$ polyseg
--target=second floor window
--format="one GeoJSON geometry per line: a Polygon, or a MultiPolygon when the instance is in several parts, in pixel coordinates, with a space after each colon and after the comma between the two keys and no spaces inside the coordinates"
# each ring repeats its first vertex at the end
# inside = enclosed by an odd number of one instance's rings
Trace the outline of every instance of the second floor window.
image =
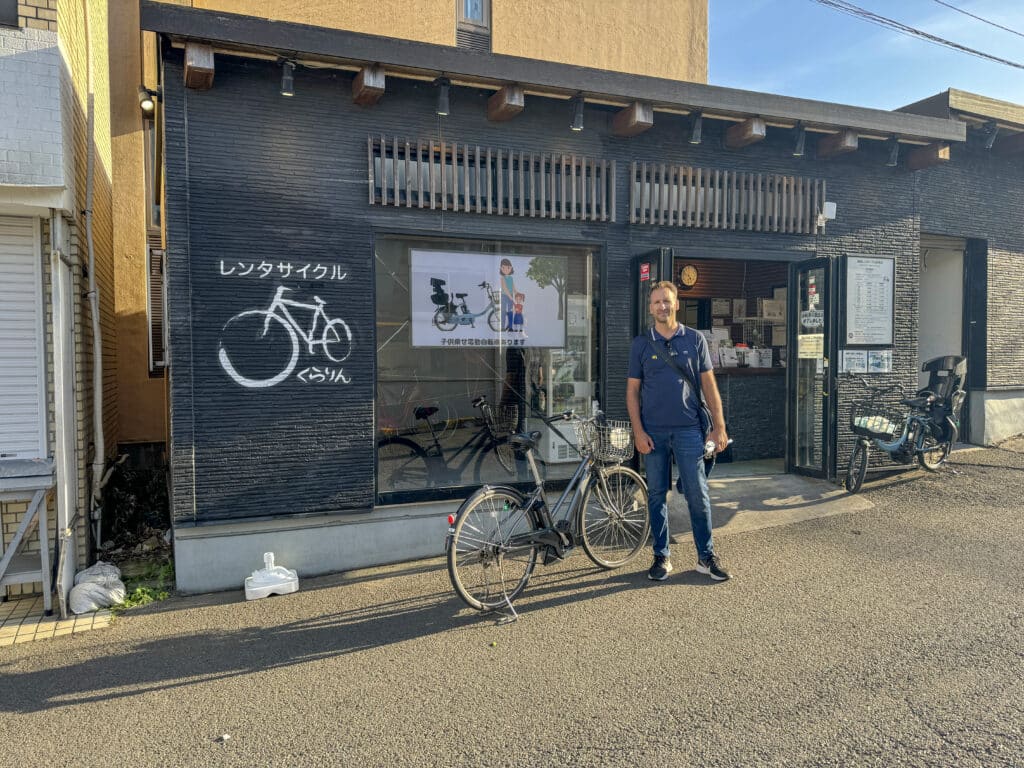
{"type": "Polygon", "coordinates": [[[459,15],[458,19],[459,27],[483,31],[490,31],[490,0],[457,0],[459,15]]]}

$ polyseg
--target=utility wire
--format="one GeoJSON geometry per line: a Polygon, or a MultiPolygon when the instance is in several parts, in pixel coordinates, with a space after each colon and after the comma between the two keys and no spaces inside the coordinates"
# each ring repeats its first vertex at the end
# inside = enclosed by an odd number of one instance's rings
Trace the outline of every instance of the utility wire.
{"type": "Polygon", "coordinates": [[[1016,68],[1024,70],[1024,64],[998,57],[939,37],[866,10],[843,0],[811,0],[819,4],[848,14],[907,35],[913,36],[961,52],[1016,68]]]}
{"type": "Polygon", "coordinates": [[[1024,38],[1024,34],[1018,31],[991,21],[982,17],[969,12],[943,0],[933,0],[938,4],[997,28],[1019,36],[1024,38]]]}

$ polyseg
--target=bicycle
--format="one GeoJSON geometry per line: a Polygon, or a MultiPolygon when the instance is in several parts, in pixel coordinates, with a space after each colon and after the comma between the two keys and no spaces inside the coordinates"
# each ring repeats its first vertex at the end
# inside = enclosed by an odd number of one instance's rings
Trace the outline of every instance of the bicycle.
{"type": "Polygon", "coordinates": [[[433,317],[433,325],[443,332],[450,332],[460,325],[469,325],[475,328],[475,320],[487,313],[488,326],[495,332],[501,332],[500,297],[487,280],[477,285],[483,289],[488,298],[489,305],[479,313],[474,313],[469,310],[466,301],[467,293],[455,293],[454,297],[457,303],[442,288],[447,282],[439,278],[429,278],[433,289],[431,298],[437,308],[433,317]]]}
{"type": "Polygon", "coordinates": [[[894,461],[908,465],[916,459],[923,469],[935,472],[945,463],[959,434],[959,416],[966,393],[963,387],[967,365],[965,357],[945,356],[923,363],[922,371],[930,373],[928,385],[913,397],[899,399],[900,410],[891,404],[897,394],[906,394],[902,385],[873,386],[862,377],[854,377],[869,390],[866,396],[853,402],[850,415],[850,428],[858,439],[850,458],[845,478],[845,486],[850,493],[858,493],[866,476],[869,450],[872,446],[889,454],[894,461]]]}
{"type": "Polygon", "coordinates": [[[314,295],[314,303],[310,304],[284,298],[284,292],[292,289],[279,285],[269,308],[243,311],[228,320],[222,331],[222,335],[234,326],[228,343],[222,336],[218,352],[220,364],[236,383],[249,388],[264,388],[276,385],[291,375],[297,365],[300,349],[299,338],[306,343],[308,354],[313,355],[315,346],[322,346],[324,354],[331,362],[342,363],[351,354],[352,338],[350,329],[342,319],[328,317],[324,309],[326,301],[314,295]],[[279,371],[269,376],[243,374],[236,363],[240,360],[249,363],[263,364],[263,355],[253,355],[239,346],[235,347],[233,362],[226,348],[226,343],[248,345],[253,341],[262,341],[267,349],[274,351],[279,348],[269,336],[272,321],[285,328],[290,344],[289,360],[279,369],[276,365],[269,369],[279,371]],[[313,311],[308,332],[295,320],[289,308],[313,311]],[[319,338],[314,338],[320,319],[324,322],[319,338]],[[249,327],[255,318],[257,325],[249,327]]]}
{"type": "Polygon", "coordinates": [[[516,470],[514,450],[510,444],[509,434],[518,417],[518,408],[502,408],[500,423],[486,397],[481,395],[472,400],[473,407],[479,409],[481,427],[450,457],[445,455],[437,427],[430,418],[438,412],[437,406],[416,407],[413,412],[416,419],[426,422],[432,444],[426,448],[404,436],[389,436],[378,441],[378,476],[389,491],[420,489],[461,483],[462,472],[475,459],[474,477],[476,482],[480,481],[484,463],[492,456],[505,471],[512,475],[516,470]],[[457,464],[452,463],[464,454],[464,458],[457,464]]]}
{"type": "MultiPolygon", "coordinates": [[[[599,413],[591,418],[574,422],[581,458],[568,484],[553,507],[549,509],[534,454],[541,433],[536,431],[512,436],[510,444],[525,454],[536,486],[527,496],[512,487],[484,485],[468,498],[454,515],[449,515],[445,547],[449,577],[457,595],[470,607],[483,611],[509,607],[513,619],[517,616],[511,602],[525,589],[540,555],[544,564],[564,559],[578,539],[589,559],[600,568],[611,569],[625,565],[639,553],[648,539],[650,529],[646,484],[637,472],[620,464],[633,455],[632,431],[628,422],[607,420],[599,413]]],[[[574,418],[571,411],[544,419],[547,424],[574,418]]]]}

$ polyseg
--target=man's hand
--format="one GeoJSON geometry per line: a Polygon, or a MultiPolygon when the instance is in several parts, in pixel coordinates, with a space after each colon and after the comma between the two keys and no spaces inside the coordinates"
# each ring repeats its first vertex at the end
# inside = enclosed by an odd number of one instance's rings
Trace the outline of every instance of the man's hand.
{"type": "Polygon", "coordinates": [[[642,430],[634,432],[634,442],[639,453],[646,455],[652,452],[654,447],[653,441],[647,433],[642,430]]]}
{"type": "Polygon", "coordinates": [[[717,454],[723,452],[728,446],[728,436],[724,427],[724,426],[713,429],[709,436],[710,440],[714,441],[716,447],[714,452],[717,454]]]}

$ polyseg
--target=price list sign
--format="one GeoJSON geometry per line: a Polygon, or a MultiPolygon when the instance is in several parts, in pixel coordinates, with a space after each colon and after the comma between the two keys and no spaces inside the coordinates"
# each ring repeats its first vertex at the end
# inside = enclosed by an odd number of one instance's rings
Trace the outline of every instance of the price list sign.
{"type": "Polygon", "coordinates": [[[851,256],[847,258],[846,271],[845,346],[887,346],[893,344],[894,292],[895,258],[851,256]]]}

